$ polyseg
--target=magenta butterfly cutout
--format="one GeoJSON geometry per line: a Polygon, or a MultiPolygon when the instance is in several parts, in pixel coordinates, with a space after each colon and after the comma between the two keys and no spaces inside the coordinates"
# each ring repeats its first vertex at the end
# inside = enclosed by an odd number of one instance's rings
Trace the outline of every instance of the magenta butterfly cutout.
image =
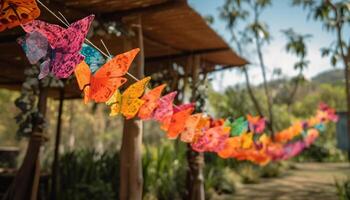
{"type": "Polygon", "coordinates": [[[66,29],[59,26],[38,20],[32,21],[23,25],[24,30],[28,33],[38,32],[46,37],[52,49],[52,56],[50,63],[45,69],[41,69],[41,71],[50,71],[58,78],[68,78],[73,72],[75,68],[80,62],[84,60],[84,56],[80,52],[86,36],[89,30],[91,24],[94,18],[94,15],[91,15],[73,23],[66,29]]]}
{"type": "Polygon", "coordinates": [[[173,103],[174,99],[177,94],[177,92],[172,92],[164,96],[159,99],[159,105],[152,115],[152,119],[153,119],[164,124],[170,124],[173,113],[173,103]]]}
{"type": "Polygon", "coordinates": [[[174,106],[174,113],[175,113],[185,110],[190,109],[188,108],[194,109],[195,103],[189,103],[187,104],[183,104],[178,106],[174,106]]]}

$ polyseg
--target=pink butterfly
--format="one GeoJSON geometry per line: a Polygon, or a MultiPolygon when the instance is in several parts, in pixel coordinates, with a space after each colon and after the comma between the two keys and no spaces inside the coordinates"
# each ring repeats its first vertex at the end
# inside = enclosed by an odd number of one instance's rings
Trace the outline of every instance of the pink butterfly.
{"type": "Polygon", "coordinates": [[[173,92],[166,95],[159,99],[159,105],[152,115],[152,119],[162,123],[162,127],[160,127],[164,130],[167,130],[169,125],[170,125],[173,113],[174,113],[173,108],[173,102],[177,92],[173,92]]]}
{"type": "Polygon", "coordinates": [[[45,77],[50,70],[57,78],[68,78],[73,72],[75,68],[80,62],[84,60],[84,56],[79,53],[81,49],[91,24],[94,18],[94,15],[91,15],[71,24],[67,29],[65,29],[57,25],[47,23],[39,20],[35,20],[30,22],[23,25],[24,30],[28,33],[38,32],[46,37],[52,49],[52,53],[50,63],[50,65],[44,65],[50,68],[48,69],[41,69],[41,73],[40,77],[45,77]]]}
{"type": "Polygon", "coordinates": [[[180,112],[181,111],[186,110],[190,108],[194,110],[195,103],[189,103],[187,104],[183,104],[178,106],[174,106],[174,113],[180,112]]]}
{"type": "Polygon", "coordinates": [[[247,119],[249,123],[249,127],[250,131],[254,132],[255,133],[260,134],[264,131],[266,122],[265,119],[258,116],[255,116],[255,117],[248,114],[247,117],[247,119]]]}

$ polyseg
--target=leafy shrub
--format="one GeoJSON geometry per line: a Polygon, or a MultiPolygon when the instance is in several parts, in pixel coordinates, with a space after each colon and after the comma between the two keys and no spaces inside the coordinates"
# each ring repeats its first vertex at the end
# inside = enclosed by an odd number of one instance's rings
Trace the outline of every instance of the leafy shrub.
{"type": "Polygon", "coordinates": [[[243,164],[239,166],[238,171],[239,174],[242,178],[242,182],[248,184],[252,183],[256,183],[260,182],[260,178],[261,176],[259,166],[256,166],[252,164],[248,163],[241,163],[243,164]]]}
{"type": "Polygon", "coordinates": [[[65,154],[60,157],[58,194],[60,199],[85,200],[83,199],[97,200],[101,199],[108,200],[116,199],[118,195],[119,181],[119,157],[117,153],[111,153],[107,152],[100,154],[91,150],[83,150],[79,151],[71,152],[65,154]]]}
{"type": "Polygon", "coordinates": [[[145,146],[145,153],[143,157],[143,165],[144,187],[144,192],[145,198],[150,199],[166,200],[169,199],[182,199],[185,193],[186,173],[187,166],[186,157],[186,147],[182,144],[178,144],[176,151],[173,144],[169,142],[163,142],[163,144],[159,146],[145,146]]]}
{"type": "Polygon", "coordinates": [[[271,163],[265,166],[261,167],[260,173],[261,175],[261,177],[268,178],[273,178],[281,176],[285,169],[282,163],[278,162],[276,163],[271,163]]]}
{"type": "Polygon", "coordinates": [[[337,193],[339,200],[350,200],[350,176],[347,180],[343,181],[336,181],[335,186],[337,190],[337,193]]]}

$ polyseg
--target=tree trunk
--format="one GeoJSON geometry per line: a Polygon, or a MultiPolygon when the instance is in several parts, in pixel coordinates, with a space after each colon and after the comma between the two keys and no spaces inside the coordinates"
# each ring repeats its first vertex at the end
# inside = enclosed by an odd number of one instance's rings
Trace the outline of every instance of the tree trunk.
{"type": "MultiPolygon", "coordinates": [[[[247,91],[248,89],[248,93],[251,99],[258,114],[258,115],[263,116],[264,116],[260,105],[254,94],[253,90],[251,86],[248,72],[247,67],[248,66],[243,66],[243,69],[242,69],[245,76],[247,91]]],[[[232,37],[233,41],[235,42],[238,49],[239,54],[242,56],[243,52],[241,45],[237,38],[235,33],[232,28],[230,30],[232,37]]]]}
{"type": "MultiPolygon", "coordinates": [[[[124,121],[123,135],[122,144],[120,152],[120,161],[120,200],[141,200],[142,198],[143,181],[142,168],[142,142],[143,124],[141,120],[135,118],[124,121]]],[[[141,24],[141,20],[139,17],[138,24],[138,46],[141,50],[137,59],[137,64],[130,68],[130,73],[139,79],[143,78],[144,70],[144,54],[142,30],[141,24]]],[[[125,50],[130,50],[132,46],[130,41],[125,40],[125,50]]],[[[129,83],[133,83],[135,81],[129,78],[129,83]]]]}
{"type": "MultiPolygon", "coordinates": [[[[43,132],[41,124],[35,123],[33,129],[33,131],[29,139],[29,143],[27,149],[27,151],[22,164],[16,175],[14,180],[2,200],[23,200],[28,199],[33,200],[37,200],[37,193],[39,184],[40,176],[39,154],[41,145],[43,141],[43,132]]],[[[47,99],[47,88],[42,88],[40,82],[40,89],[38,105],[38,110],[41,115],[45,118],[47,99]]]]}
{"type": "MultiPolygon", "coordinates": [[[[204,157],[203,153],[200,153],[193,151],[190,145],[188,145],[187,154],[188,165],[189,167],[187,174],[187,179],[188,197],[185,199],[192,200],[205,200],[204,181],[203,171],[204,163],[204,157]]],[[[188,67],[192,67],[192,91],[191,102],[193,102],[197,101],[197,86],[199,75],[200,62],[200,58],[198,55],[194,57],[192,64],[193,65],[188,67]]],[[[196,109],[197,112],[200,109],[196,109]]]]}
{"type": "Polygon", "coordinates": [[[263,84],[264,90],[267,100],[268,111],[269,115],[269,119],[267,124],[270,130],[272,137],[274,136],[273,121],[274,123],[273,116],[272,100],[267,83],[266,67],[264,61],[262,53],[260,41],[259,36],[256,32],[255,35],[256,47],[257,49],[260,66],[262,72],[263,78],[263,84]]]}
{"type": "Polygon", "coordinates": [[[262,112],[261,108],[258,101],[255,96],[252,89],[250,84],[249,75],[247,70],[245,66],[244,66],[243,70],[245,77],[246,81],[246,85],[248,92],[249,95],[259,116],[264,116],[262,112]]]}
{"type": "MultiPolygon", "coordinates": [[[[344,72],[345,79],[345,83],[347,106],[347,128],[349,144],[350,144],[350,68],[349,64],[350,58],[350,44],[348,44],[347,51],[345,54],[344,50],[344,46],[342,33],[343,23],[340,15],[338,12],[338,10],[334,4],[329,0],[325,0],[325,3],[328,3],[332,8],[335,14],[335,18],[337,23],[336,26],[337,39],[337,43],[340,49],[341,57],[343,62],[344,68],[345,74],[344,72]]],[[[350,147],[348,151],[348,157],[350,162],[350,147]]]]}
{"type": "Polygon", "coordinates": [[[54,159],[52,164],[51,181],[51,195],[50,199],[52,200],[56,200],[57,198],[57,182],[59,163],[59,150],[61,137],[62,119],[63,108],[64,98],[64,92],[65,94],[64,87],[62,88],[60,88],[59,95],[59,104],[57,120],[56,133],[55,143],[54,152],[54,159]]]}

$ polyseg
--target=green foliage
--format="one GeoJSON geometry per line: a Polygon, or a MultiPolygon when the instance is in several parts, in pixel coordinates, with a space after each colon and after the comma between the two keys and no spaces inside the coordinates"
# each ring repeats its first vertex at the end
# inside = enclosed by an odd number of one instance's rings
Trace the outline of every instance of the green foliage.
{"type": "Polygon", "coordinates": [[[164,141],[162,145],[158,147],[154,146],[145,146],[145,153],[143,157],[143,162],[144,190],[144,195],[149,198],[151,196],[155,197],[160,200],[173,199],[180,199],[184,196],[185,192],[186,174],[187,165],[186,158],[186,149],[183,144],[179,145],[177,149],[174,149],[174,147],[171,143],[164,141]]]}
{"type": "Polygon", "coordinates": [[[293,0],[293,5],[301,6],[309,11],[309,17],[311,17],[316,21],[320,21],[326,29],[328,31],[336,31],[335,39],[330,46],[321,49],[321,56],[330,56],[331,64],[335,67],[339,61],[344,61],[345,57],[349,52],[345,53],[346,49],[350,46],[348,43],[343,40],[342,29],[350,23],[350,13],[349,2],[344,0],[340,1],[326,1],[304,0],[293,0]]]}
{"type": "Polygon", "coordinates": [[[59,176],[59,199],[64,199],[81,200],[86,199],[97,200],[101,199],[110,200],[114,199],[118,196],[119,180],[119,156],[115,153],[107,153],[100,154],[95,151],[89,150],[80,150],[82,151],[68,152],[60,157],[59,176]]]}
{"type": "Polygon", "coordinates": [[[258,166],[253,165],[249,163],[244,163],[240,165],[238,169],[238,173],[240,174],[242,178],[242,182],[248,184],[252,183],[256,183],[260,182],[260,176],[261,178],[260,171],[260,170],[258,166]]]}
{"type": "MultiPolygon", "coordinates": [[[[334,83],[334,84],[325,82],[321,84],[319,82],[305,81],[305,82],[295,95],[294,102],[290,107],[289,104],[289,87],[291,80],[281,79],[277,81],[269,82],[269,85],[273,94],[275,94],[273,111],[275,116],[279,116],[275,119],[274,128],[277,131],[289,127],[292,122],[298,119],[304,119],[313,115],[319,103],[324,102],[339,111],[346,110],[345,89],[343,84],[334,83]]],[[[227,117],[232,116],[236,118],[243,116],[249,113],[256,115],[253,104],[248,96],[247,91],[244,87],[240,87],[229,87],[223,92],[209,91],[209,102],[216,116],[221,117],[227,117]]],[[[297,161],[320,161],[324,162],[339,161],[344,161],[346,155],[336,148],[335,133],[335,124],[329,124],[326,130],[317,141],[317,143],[297,158],[297,161]]],[[[254,88],[256,97],[260,101],[264,101],[264,98],[262,86],[258,86],[254,88]]],[[[265,105],[262,109],[266,112],[267,108],[265,103],[260,104],[265,105]]]]}
{"type": "Polygon", "coordinates": [[[349,200],[350,198],[350,178],[346,179],[348,180],[342,181],[336,181],[335,186],[337,191],[337,195],[339,200],[349,200]]]}
{"type": "Polygon", "coordinates": [[[8,145],[14,145],[18,144],[18,142],[15,137],[15,131],[18,127],[14,118],[17,111],[17,110],[14,104],[15,99],[19,96],[19,93],[1,89],[0,92],[0,111],[1,109],[0,116],[1,120],[0,121],[0,137],[1,145],[5,146],[8,145]]]}
{"type": "Polygon", "coordinates": [[[305,68],[307,68],[310,62],[311,61],[306,60],[307,52],[306,40],[313,36],[309,34],[304,35],[296,33],[292,28],[288,28],[290,29],[284,30],[282,31],[286,37],[287,37],[288,41],[286,45],[286,51],[296,55],[299,59],[299,60],[294,66],[295,70],[300,70],[301,73],[305,68]]]}

